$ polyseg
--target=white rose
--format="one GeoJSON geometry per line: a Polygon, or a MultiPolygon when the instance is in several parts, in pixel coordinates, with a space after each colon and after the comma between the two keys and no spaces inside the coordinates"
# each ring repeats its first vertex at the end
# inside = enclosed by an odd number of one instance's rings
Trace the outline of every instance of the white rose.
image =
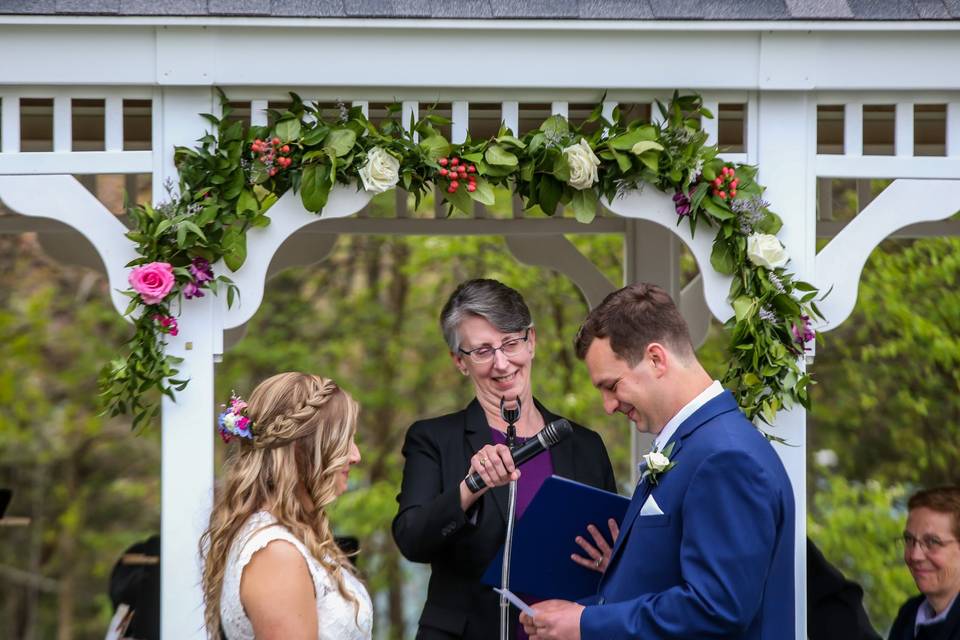
{"type": "Polygon", "coordinates": [[[570,176],[568,184],[579,191],[590,187],[598,181],[597,168],[600,164],[600,160],[595,154],[585,139],[581,138],[578,143],[567,147],[562,150],[569,168],[570,176]]]}
{"type": "Polygon", "coordinates": [[[789,258],[783,246],[775,235],[755,233],[749,236],[747,240],[747,257],[753,264],[770,269],[778,268],[787,264],[789,258]]]}
{"type": "Polygon", "coordinates": [[[653,451],[642,456],[647,465],[647,469],[653,472],[660,472],[665,470],[670,464],[670,459],[659,451],[653,451]]]}
{"type": "Polygon", "coordinates": [[[374,147],[368,151],[366,164],[358,172],[366,191],[374,193],[381,193],[393,188],[398,183],[400,162],[381,147],[374,147]]]}

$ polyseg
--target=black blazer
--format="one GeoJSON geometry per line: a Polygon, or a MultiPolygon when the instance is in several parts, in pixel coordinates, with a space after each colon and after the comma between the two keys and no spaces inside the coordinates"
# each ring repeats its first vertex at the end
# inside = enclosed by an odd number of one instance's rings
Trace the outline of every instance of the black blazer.
{"type": "Polygon", "coordinates": [[[920,627],[920,632],[916,637],[914,633],[915,623],[917,612],[925,598],[922,594],[908,600],[900,609],[891,629],[888,640],[914,640],[915,637],[919,640],[960,640],[960,595],[955,599],[945,621],[929,627],[920,627]]]}
{"type": "MultiPolygon", "coordinates": [[[[401,490],[398,496],[399,509],[392,526],[393,536],[402,554],[411,561],[431,564],[432,570],[426,603],[419,622],[417,640],[435,640],[457,638],[472,640],[492,640],[499,635],[499,597],[491,588],[480,583],[479,579],[505,539],[508,487],[497,487],[483,495],[465,515],[460,506],[459,486],[469,468],[471,456],[482,447],[494,443],[486,417],[478,401],[474,400],[463,411],[414,423],[408,430],[402,452],[405,458],[401,490]]],[[[613,470],[605,447],[599,435],[574,423],[572,435],[550,449],[555,474],[616,493],[613,470]]],[[[535,401],[542,416],[549,422],[559,418],[535,401]]],[[[512,606],[511,637],[514,632],[518,616],[512,606]]]]}

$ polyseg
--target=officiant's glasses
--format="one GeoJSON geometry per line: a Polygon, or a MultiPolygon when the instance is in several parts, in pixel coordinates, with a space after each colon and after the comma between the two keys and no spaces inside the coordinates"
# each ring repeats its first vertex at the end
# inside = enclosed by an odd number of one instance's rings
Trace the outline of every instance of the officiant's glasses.
{"type": "Polygon", "coordinates": [[[935,554],[943,550],[943,548],[952,543],[959,542],[955,539],[951,539],[943,540],[936,536],[929,535],[918,538],[909,533],[905,533],[897,539],[898,543],[906,549],[911,550],[918,545],[923,552],[935,554]]]}
{"type": "Polygon", "coordinates": [[[495,347],[488,345],[481,346],[471,350],[457,349],[460,353],[470,358],[471,361],[477,364],[483,364],[491,362],[494,359],[496,351],[499,350],[507,357],[515,356],[521,353],[524,345],[528,340],[529,336],[529,328],[524,331],[524,335],[520,337],[504,340],[499,347],[495,347]]]}

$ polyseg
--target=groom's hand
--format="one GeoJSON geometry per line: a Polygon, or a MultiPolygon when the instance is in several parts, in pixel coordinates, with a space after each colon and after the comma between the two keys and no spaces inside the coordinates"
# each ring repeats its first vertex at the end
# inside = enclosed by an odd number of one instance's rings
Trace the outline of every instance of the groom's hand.
{"type": "Polygon", "coordinates": [[[520,621],[531,640],[580,640],[580,619],[584,606],[572,602],[561,600],[549,600],[532,605],[536,615],[531,617],[521,613],[520,621]]]}
{"type": "Polygon", "coordinates": [[[583,536],[579,536],[574,540],[584,551],[587,557],[576,554],[571,554],[571,559],[576,563],[588,569],[603,573],[609,565],[612,549],[619,534],[619,529],[616,521],[612,518],[607,521],[612,541],[608,544],[596,525],[590,524],[587,528],[594,544],[589,543],[583,536]]]}

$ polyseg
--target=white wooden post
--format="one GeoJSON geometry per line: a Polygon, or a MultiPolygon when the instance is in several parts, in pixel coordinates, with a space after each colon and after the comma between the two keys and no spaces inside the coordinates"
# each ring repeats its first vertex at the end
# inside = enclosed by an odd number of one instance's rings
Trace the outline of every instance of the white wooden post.
{"type": "MultiPolygon", "coordinates": [[[[179,318],[180,334],[176,337],[168,337],[167,353],[184,359],[180,367],[180,377],[190,379],[189,386],[176,394],[176,402],[164,397],[162,403],[161,497],[161,637],[165,640],[205,639],[198,542],[207,523],[212,502],[214,450],[214,346],[222,341],[214,334],[222,329],[215,323],[214,304],[223,304],[211,295],[185,303],[179,318]]],[[[195,88],[168,88],[155,92],[153,112],[154,120],[154,202],[163,201],[167,197],[162,185],[167,178],[178,179],[173,160],[174,145],[193,145],[208,124],[198,114],[212,111],[212,93],[208,87],[195,88]]]]}
{"type": "MultiPolygon", "coordinates": [[[[766,199],[775,204],[775,209],[785,223],[779,235],[791,257],[790,267],[801,280],[811,280],[815,263],[816,224],[814,159],[816,142],[816,106],[808,94],[796,92],[767,92],[760,95],[758,114],[758,143],[759,181],[767,186],[766,199]]],[[[789,411],[781,411],[772,430],[777,436],[785,438],[792,446],[775,446],[785,466],[794,487],[796,507],[796,527],[795,531],[796,613],[795,639],[806,639],[806,410],[800,406],[789,411]]]]}

